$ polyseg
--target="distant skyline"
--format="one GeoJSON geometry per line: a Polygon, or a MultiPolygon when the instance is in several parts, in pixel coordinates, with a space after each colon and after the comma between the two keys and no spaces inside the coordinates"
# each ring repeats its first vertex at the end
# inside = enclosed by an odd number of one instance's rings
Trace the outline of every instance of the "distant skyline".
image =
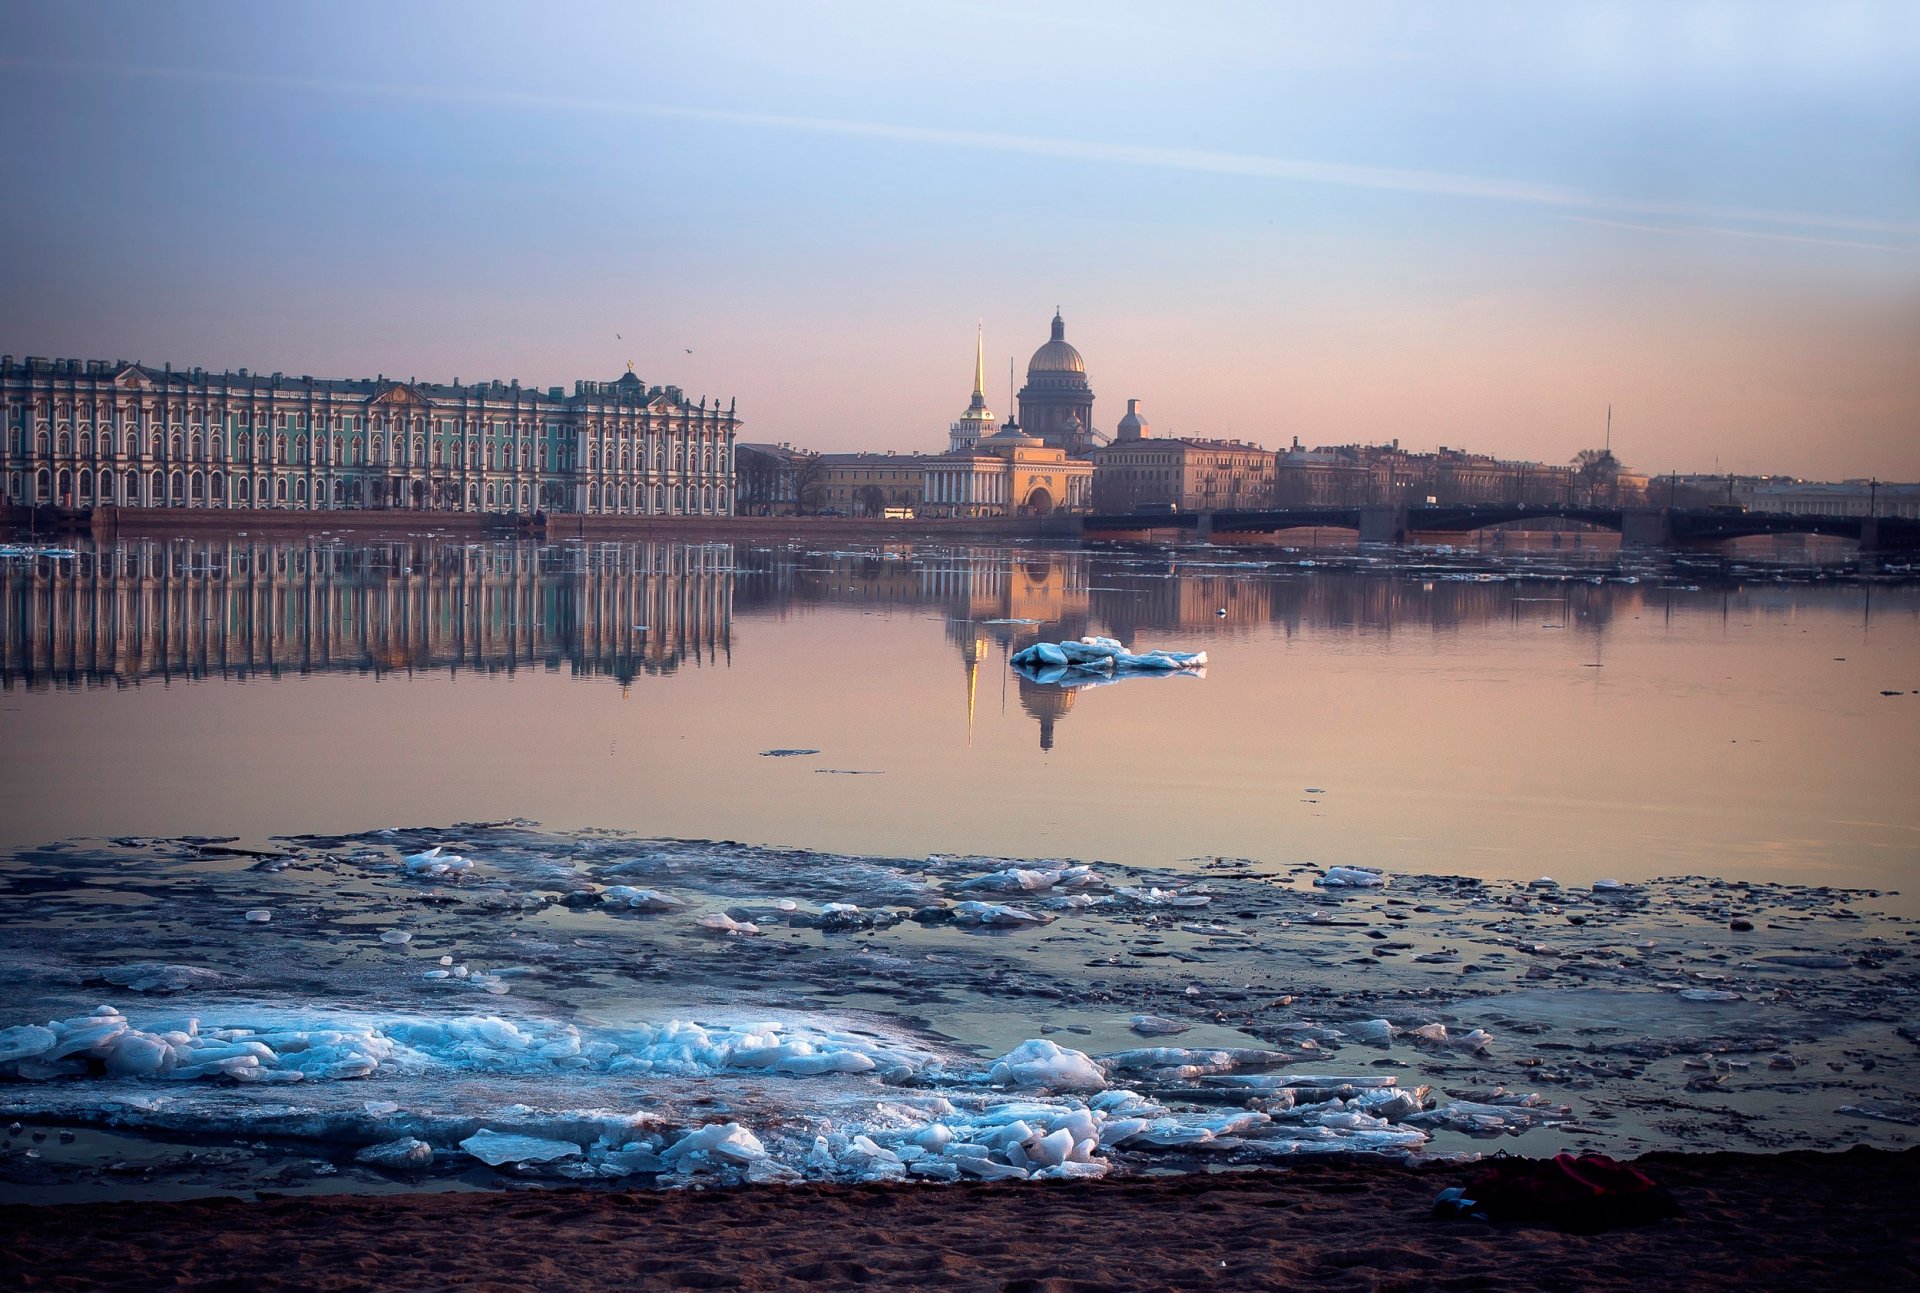
{"type": "Polygon", "coordinates": [[[29,4],[0,0],[1,351],[320,374],[561,383],[625,372],[739,405],[746,438],[821,448],[939,452],[971,389],[975,321],[985,323],[989,406],[1005,417],[1009,358],[1021,377],[1057,306],[1086,362],[1104,432],[1139,398],[1155,432],[1310,444],[1385,440],[1559,463],[1602,441],[1611,403],[1615,451],[1633,469],[1920,478],[1920,4],[1216,5],[927,3],[752,4],[29,4]]]}

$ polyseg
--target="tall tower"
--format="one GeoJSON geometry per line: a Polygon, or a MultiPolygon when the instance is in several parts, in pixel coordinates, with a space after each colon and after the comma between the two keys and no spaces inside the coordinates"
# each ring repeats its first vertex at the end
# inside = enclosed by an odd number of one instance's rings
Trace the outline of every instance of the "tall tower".
{"type": "Polygon", "coordinates": [[[983,438],[995,433],[997,417],[987,408],[984,393],[984,348],[983,325],[979,326],[976,341],[976,362],[972,395],[969,407],[950,428],[950,453],[971,452],[983,438]]]}
{"type": "Polygon", "coordinates": [[[1019,419],[1024,432],[1072,455],[1085,456],[1095,445],[1092,429],[1093,396],[1082,356],[1064,337],[1064,322],[1058,311],[1052,320],[1050,340],[1036,351],[1029,363],[1027,384],[1019,393],[1019,419]]]}

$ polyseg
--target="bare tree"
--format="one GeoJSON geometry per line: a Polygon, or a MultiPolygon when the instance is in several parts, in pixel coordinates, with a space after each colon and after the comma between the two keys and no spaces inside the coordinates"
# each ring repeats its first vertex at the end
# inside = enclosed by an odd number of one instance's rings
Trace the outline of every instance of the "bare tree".
{"type": "Polygon", "coordinates": [[[1617,502],[1619,477],[1624,468],[1617,458],[1607,449],[1582,449],[1572,459],[1576,481],[1588,503],[1617,502]]]}

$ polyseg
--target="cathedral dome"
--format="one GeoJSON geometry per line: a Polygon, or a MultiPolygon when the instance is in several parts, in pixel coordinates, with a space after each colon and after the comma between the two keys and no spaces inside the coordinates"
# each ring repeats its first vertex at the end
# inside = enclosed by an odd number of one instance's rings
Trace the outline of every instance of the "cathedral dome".
{"type": "Polygon", "coordinates": [[[1064,322],[1057,312],[1053,319],[1050,340],[1035,352],[1029,364],[1029,377],[1044,373],[1086,373],[1084,361],[1078,350],[1064,339],[1064,322]]]}

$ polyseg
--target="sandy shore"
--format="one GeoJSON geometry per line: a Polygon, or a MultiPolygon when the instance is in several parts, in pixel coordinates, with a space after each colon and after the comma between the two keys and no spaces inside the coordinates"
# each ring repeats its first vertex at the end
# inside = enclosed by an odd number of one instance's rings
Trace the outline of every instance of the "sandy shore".
{"type": "Polygon", "coordinates": [[[1655,1154],[1639,1160],[1686,1208],[1685,1218],[1593,1236],[1429,1218],[1432,1197],[1473,1169],[1325,1165],[1285,1172],[1047,1184],[760,1188],[737,1191],[601,1193],[571,1191],[281,1198],[0,1208],[0,1243],[18,1289],[143,1288],[345,1289],[354,1288],[773,1288],[862,1284],[952,1290],[1089,1290],[1217,1287],[1363,1289],[1721,1288],[1817,1290],[1920,1287],[1920,1230],[1911,1217],[1920,1153],[1860,1149],[1841,1154],[1655,1154]]]}

